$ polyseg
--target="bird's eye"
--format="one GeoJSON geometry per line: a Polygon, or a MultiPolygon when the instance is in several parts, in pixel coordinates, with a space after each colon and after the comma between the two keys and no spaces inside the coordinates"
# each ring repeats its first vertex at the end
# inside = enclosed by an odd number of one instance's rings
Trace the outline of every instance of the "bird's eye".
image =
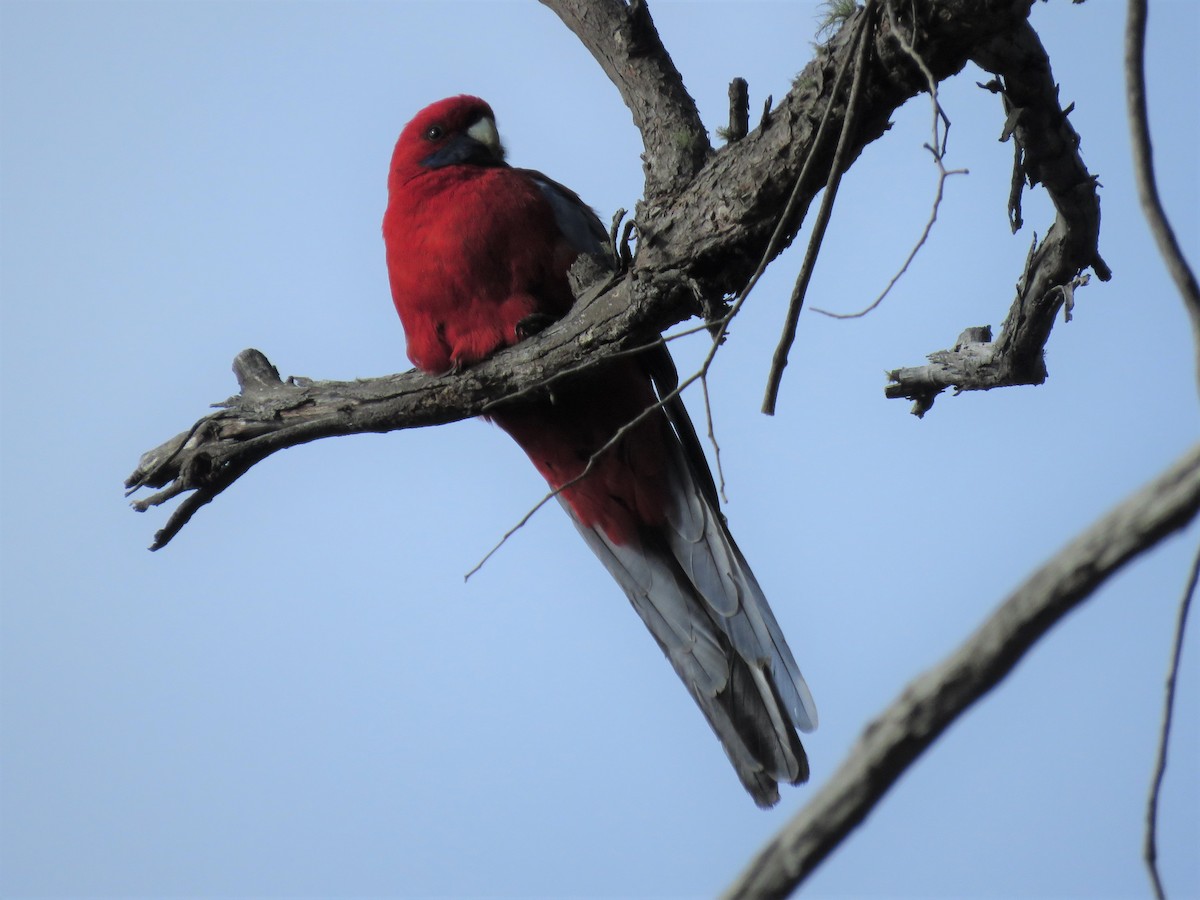
{"type": "Polygon", "coordinates": [[[424,133],[424,138],[428,141],[436,141],[442,138],[444,134],[444,131],[442,127],[437,125],[429,126],[424,133]]]}

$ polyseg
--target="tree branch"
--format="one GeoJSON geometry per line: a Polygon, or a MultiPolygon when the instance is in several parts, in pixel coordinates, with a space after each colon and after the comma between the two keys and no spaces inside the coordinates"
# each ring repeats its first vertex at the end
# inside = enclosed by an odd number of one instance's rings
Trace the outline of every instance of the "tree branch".
{"type": "Polygon", "coordinates": [[[1179,290],[1192,325],[1198,377],[1200,379],[1200,287],[1179,245],[1161,202],[1154,173],[1147,109],[1144,68],[1144,52],[1147,11],[1146,0],[1129,0],[1125,44],[1126,100],[1131,133],[1134,171],[1141,205],[1169,272],[1179,290]]]}
{"type": "MultiPolygon", "coordinates": [[[[702,286],[710,298],[737,295],[761,259],[813,145],[826,105],[834,99],[829,127],[840,132],[847,105],[831,88],[845,58],[855,53],[853,34],[861,9],[855,12],[794,80],[793,88],[755,131],[715,152],[684,191],[646,204],[638,212],[640,264],[664,272],[677,272],[702,286]]],[[[917,0],[918,21],[905,20],[905,28],[919,27],[925,63],[939,81],[958,73],[980,45],[1023,22],[1033,0],[917,0]]],[[[853,164],[864,147],[884,133],[896,108],[928,87],[925,76],[886,28],[879,28],[873,43],[867,91],[846,157],[846,168],[853,164]]],[[[784,236],[774,253],[790,245],[813,197],[826,183],[835,147],[818,147],[812,167],[800,187],[802,201],[784,224],[784,236]]]]}
{"type": "MultiPolygon", "coordinates": [[[[761,410],[764,414],[774,415],[783,374],[795,338],[799,317],[840,184],[841,176],[847,167],[847,157],[866,81],[866,71],[871,47],[875,41],[875,0],[867,0],[855,26],[856,44],[853,77],[841,130],[822,197],[803,260],[789,302],[783,330],[773,355],[761,410]]],[[[847,70],[843,67],[838,77],[847,70]]]]}
{"type": "Polygon", "coordinates": [[[278,450],[333,436],[388,431],[439,424],[478,415],[502,400],[546,388],[556,377],[567,377],[595,352],[597,358],[608,358],[634,345],[648,307],[628,300],[628,285],[607,281],[596,286],[577,302],[581,312],[515,347],[453,377],[432,377],[417,371],[349,382],[300,379],[280,380],[277,370],[259,350],[244,350],[232,365],[241,390],[187,430],[144,454],[124,485],[130,493],[142,488],[166,488],[133,504],[136,511],[144,511],[188,491],[197,491],[156,535],[152,549],[162,548],[197,511],[255,464],[278,450]]]}
{"type": "Polygon", "coordinates": [[[645,195],[648,199],[686,186],[711,153],[711,146],[697,108],[656,30],[645,0],[634,0],[627,5],[619,0],[541,0],[576,34],[612,80],[632,114],[644,144],[645,195]]]}
{"type": "Polygon", "coordinates": [[[1022,584],[958,650],[936,667],[913,681],[881,716],[868,725],[847,758],[830,780],[755,858],[724,896],[728,898],[780,898],[796,889],[880,801],[897,779],[964,711],[1001,681],[1023,656],[1054,625],[1125,564],[1189,522],[1200,509],[1200,448],[1199,444],[1164,473],[1091,526],[1022,584]]]}
{"type": "MultiPolygon", "coordinates": [[[[851,26],[822,46],[779,106],[749,135],[708,156],[696,176],[673,192],[647,196],[638,211],[639,251],[624,279],[606,283],[583,296],[567,319],[496,357],[455,376],[434,378],[414,373],[353,382],[322,381],[287,385],[268,377],[247,380],[242,391],[180,435],[144,455],[126,487],[163,489],[134,504],[141,511],[192,491],[156,538],[155,547],[165,545],[194,512],[262,459],[279,449],[330,436],[432,425],[474,416],[505,398],[543,389],[548,382],[655,340],[662,330],[706,309],[720,310],[726,297],[740,295],[762,260],[771,260],[791,241],[815,192],[826,182],[834,148],[811,148],[824,112],[832,106],[827,127],[840,129],[846,107],[833,90],[837,70],[854,51],[851,26]],[[780,215],[798,183],[797,201],[786,216],[780,215]]],[[[940,80],[956,73],[983,44],[1023,23],[1032,0],[919,0],[904,10],[906,34],[919,27],[927,70],[940,80]]],[[[586,39],[623,64],[616,80],[639,97],[670,96],[678,76],[644,31],[653,27],[640,3],[627,8],[614,0],[547,0],[560,15],[577,17],[586,39]],[[607,39],[599,21],[617,28],[607,39]]],[[[883,27],[875,38],[870,65],[874,68],[845,157],[848,168],[866,144],[883,134],[896,107],[927,87],[926,75],[883,27]]],[[[660,138],[646,137],[647,146],[665,146],[660,138]]],[[[661,122],[645,123],[652,135],[661,122]]],[[[646,116],[656,106],[645,98],[646,116]]]]}
{"type": "Polygon", "coordinates": [[[940,392],[951,386],[958,391],[1043,383],[1046,377],[1044,349],[1059,310],[1073,301],[1074,288],[1088,282],[1081,273],[1090,266],[1102,281],[1112,276],[1098,252],[1100,210],[1096,179],[1087,169],[1078,150],[1080,138],[1066,118],[1070,109],[1062,110],[1047,54],[1032,27],[1026,21],[980,46],[972,55],[976,62],[999,77],[983,87],[1002,95],[1007,118],[1001,140],[1012,139],[1019,148],[1020,170],[1031,184],[1044,183],[1058,215],[1041,244],[1035,244],[1018,283],[1017,294],[995,342],[962,344],[929,355],[930,364],[890,371],[886,397],[914,399],[914,414],[923,416],[940,392]]]}
{"type": "Polygon", "coordinates": [[[1157,900],[1165,900],[1166,896],[1157,864],[1157,828],[1159,799],[1167,764],[1167,756],[1175,703],[1176,687],[1189,611],[1200,581],[1200,550],[1195,557],[1179,607],[1165,688],[1164,707],[1154,771],[1147,802],[1143,855],[1157,900]]]}

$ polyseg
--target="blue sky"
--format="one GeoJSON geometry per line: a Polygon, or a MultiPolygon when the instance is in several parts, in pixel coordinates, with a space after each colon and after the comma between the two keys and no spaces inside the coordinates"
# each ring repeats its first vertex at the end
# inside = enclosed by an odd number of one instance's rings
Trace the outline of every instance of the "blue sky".
{"type": "MultiPolygon", "coordinates": [[[[282,453],[254,469],[156,555],[144,550],[165,514],[130,512],[120,488],[141,452],[177,433],[236,388],[228,365],[243,347],[260,347],[285,373],[335,379],[381,375],[409,367],[387,287],[379,227],[388,157],[401,126],[427,102],[465,90],[491,101],[512,160],[569,184],[607,217],[640,195],[639,139],[615,90],[574,37],[541,5],[524,3],[4,2],[0,3],[0,530],[0,894],[6,897],[712,896],[814,790],[789,788],[771,813],[753,807],[697,711],[622,596],[556,508],[543,511],[467,584],[461,577],[544,492],[534,470],[500,432],[482,423],[327,441],[282,453]]],[[[815,693],[823,724],[807,742],[818,787],[871,719],[913,678],[951,650],[1032,568],[1191,445],[1198,429],[1188,325],[1135,204],[1121,91],[1121,3],[1055,1],[1033,9],[1090,168],[1103,182],[1102,252],[1116,275],[1079,291],[1074,321],[1055,327],[1046,386],[942,398],[923,422],[883,396],[884,372],[951,344],[964,326],[1001,322],[1030,241],[1052,221],[1044,195],[1027,195],[1025,230],[1011,237],[1004,214],[1012,148],[997,141],[1004,116],[972,67],[944,87],[953,177],[932,239],[883,308],[854,323],[804,313],[776,418],[756,412],[799,255],[785,254],[755,291],[712,372],[714,410],[731,501],[726,512],[815,693]]],[[[808,884],[810,897],[1146,897],[1139,845],[1173,617],[1199,533],[1194,527],[1130,567],[1051,633],[1000,688],[954,726],[808,884]]],[[[845,179],[808,303],[846,311],[866,305],[899,267],[924,223],[934,187],[927,99],[914,99],[845,179]]],[[[728,79],[747,77],[755,109],[807,63],[818,19],[815,3],[658,3],[652,11],[710,130],[724,123],[728,79]]],[[[1183,247],[1200,258],[1197,78],[1200,8],[1191,0],[1154,0],[1150,20],[1150,99],[1158,174],[1183,247]]],[[[1160,831],[1163,875],[1174,897],[1200,896],[1200,641],[1187,641],[1160,831]]],[[[684,372],[705,350],[695,340],[676,351],[684,372]]]]}

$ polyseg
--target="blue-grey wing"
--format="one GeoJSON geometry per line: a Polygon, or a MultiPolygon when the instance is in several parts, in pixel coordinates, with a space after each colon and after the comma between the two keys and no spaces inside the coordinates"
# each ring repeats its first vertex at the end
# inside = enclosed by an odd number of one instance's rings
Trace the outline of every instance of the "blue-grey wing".
{"type": "Polygon", "coordinates": [[[522,169],[524,173],[536,184],[550,205],[559,228],[568,241],[578,252],[596,256],[611,257],[612,251],[608,232],[593,209],[581,200],[575,192],[537,171],[522,169]]]}

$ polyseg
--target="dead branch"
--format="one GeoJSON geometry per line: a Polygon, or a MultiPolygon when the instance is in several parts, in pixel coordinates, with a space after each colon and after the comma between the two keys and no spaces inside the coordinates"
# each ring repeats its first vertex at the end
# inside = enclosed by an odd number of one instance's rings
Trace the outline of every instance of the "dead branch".
{"type": "Polygon", "coordinates": [[[1200,377],[1200,286],[1179,245],[1161,202],[1154,173],[1147,110],[1144,65],[1145,36],[1147,15],[1147,0],[1129,0],[1125,44],[1125,64],[1127,109],[1132,136],[1133,162],[1140,203],[1170,274],[1179,290],[1192,325],[1198,377],[1200,377]]]}
{"type": "Polygon", "coordinates": [[[594,348],[606,359],[628,348],[638,332],[638,304],[625,302],[628,293],[623,286],[604,281],[578,302],[582,313],[455,377],[432,377],[414,370],[403,374],[347,382],[300,379],[280,380],[277,370],[258,349],[242,351],[232,365],[242,392],[222,403],[187,430],[144,454],[124,485],[130,493],[142,488],[164,489],[132,504],[137,511],[145,511],[190,490],[195,492],[172,515],[166,526],[156,534],[151,550],[165,546],[200,507],[213,499],[256,463],[279,450],[332,436],[388,431],[439,424],[478,415],[501,399],[543,390],[556,376],[569,376],[594,348]],[[630,327],[611,327],[613,317],[635,323],[630,327]]]}
{"type": "Polygon", "coordinates": [[[1125,564],[1189,522],[1200,510],[1200,448],[1199,444],[1165,472],[1098,521],[1027,579],[956,652],[908,685],[884,713],[867,726],[841,767],[807,805],[760,851],[724,896],[728,898],[781,898],[794,891],[868,814],[907,768],[974,702],[998,684],[1040,638],[1125,564]]]}
{"type": "Polygon", "coordinates": [[[1073,288],[1086,282],[1080,276],[1089,267],[1104,281],[1112,275],[1098,253],[1100,210],[1096,178],[1088,172],[1079,152],[1079,136],[1067,120],[1068,110],[1062,109],[1046,52],[1032,27],[1026,21],[980,46],[973,55],[976,62],[999,77],[984,87],[1003,95],[1007,112],[1003,137],[1019,144],[1022,170],[1030,184],[1043,183],[1058,213],[1044,240],[1034,248],[1017,285],[1017,293],[995,343],[963,345],[929,355],[930,364],[890,371],[886,397],[913,399],[915,414],[922,417],[942,390],[986,390],[1001,386],[1041,384],[1045,379],[1044,348],[1059,310],[1070,300],[1073,288]]]}
{"type": "MultiPolygon", "coordinates": [[[[799,317],[819,252],[832,212],[842,174],[848,166],[848,155],[867,78],[866,72],[871,48],[875,42],[876,0],[867,0],[855,26],[854,72],[841,130],[818,211],[797,279],[790,297],[783,330],[773,355],[761,410],[764,414],[774,415],[784,370],[795,338],[799,317]]],[[[820,146],[818,141],[813,154],[820,146]]]]}
{"type": "Polygon", "coordinates": [[[728,94],[729,100],[729,113],[728,124],[723,135],[726,141],[733,142],[744,138],[749,130],[749,102],[748,83],[744,78],[736,77],[731,81],[728,94]]]}
{"type": "MultiPolygon", "coordinates": [[[[287,384],[268,377],[247,379],[242,392],[177,436],[144,456],[126,486],[159,490],[134,504],[141,511],[191,492],[156,538],[155,547],[164,545],[203,504],[212,500],[251,467],[275,451],[333,435],[386,431],[437,424],[478,415],[491,403],[544,388],[549,381],[654,340],[664,329],[706,309],[720,310],[725,298],[740,294],[762,260],[772,259],[790,242],[810,201],[826,180],[834,148],[812,148],[818,126],[834,92],[835,74],[854,51],[851,26],[822,46],[782,102],[748,136],[706,156],[702,167],[686,185],[664,193],[666,181],[650,183],[638,211],[638,253],[624,279],[604,285],[583,298],[567,319],[489,361],[452,377],[434,378],[414,373],[350,382],[321,381],[287,384]],[[797,201],[788,215],[780,215],[798,182],[797,201]]],[[[646,35],[653,26],[641,3],[628,8],[612,0],[582,4],[572,0],[551,0],[556,12],[578,19],[578,32],[598,56],[624,62],[614,77],[629,103],[660,120],[688,122],[690,101],[679,97],[668,59],[646,35]],[[606,32],[596,16],[618,26],[606,32]],[[648,70],[647,54],[659,60],[648,70]]],[[[956,73],[985,43],[1023,23],[1032,0],[924,0],[912,6],[920,20],[905,23],[905,29],[919,28],[926,67],[939,81],[956,73]]],[[[883,133],[895,108],[926,87],[926,78],[898,44],[883,35],[874,39],[871,64],[882,72],[869,79],[846,159],[850,166],[865,145],[883,133]]],[[[649,125],[643,133],[649,152],[670,142],[649,125]]],[[[840,128],[846,106],[834,103],[829,128],[840,128]]]]}
{"type": "Polygon", "coordinates": [[[1166,895],[1157,864],[1157,836],[1158,804],[1167,764],[1167,755],[1175,705],[1176,685],[1190,608],[1200,581],[1200,550],[1194,559],[1188,580],[1178,610],[1165,688],[1164,707],[1153,776],[1147,802],[1143,855],[1157,900],[1165,900],[1166,895]]]}
{"type": "Polygon", "coordinates": [[[901,266],[881,292],[866,306],[854,312],[840,313],[816,307],[813,311],[834,319],[850,319],[864,317],[878,307],[907,271],[916,256],[928,239],[936,222],[944,193],[945,181],[952,175],[969,173],[966,169],[947,170],[944,163],[948,145],[948,136],[951,123],[940,103],[937,82],[919,54],[904,33],[897,20],[892,0],[887,0],[884,7],[894,39],[920,69],[925,78],[932,110],[931,141],[924,145],[933,157],[938,173],[930,214],[920,235],[901,266]]]}

